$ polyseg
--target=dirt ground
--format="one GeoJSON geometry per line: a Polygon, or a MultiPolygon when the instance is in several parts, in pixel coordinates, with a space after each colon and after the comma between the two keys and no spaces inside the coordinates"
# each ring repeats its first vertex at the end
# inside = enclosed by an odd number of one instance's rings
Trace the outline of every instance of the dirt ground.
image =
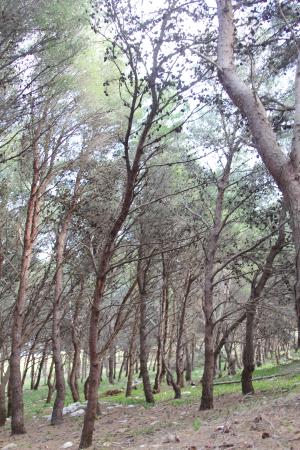
{"type": "MultiPolygon", "coordinates": [[[[269,397],[264,394],[257,394],[253,397],[243,399],[240,395],[234,394],[221,396],[216,401],[214,410],[207,412],[199,412],[197,403],[174,406],[171,402],[161,403],[149,408],[141,406],[124,406],[108,404],[103,404],[103,417],[97,421],[95,432],[93,449],[166,449],[188,449],[192,450],[217,449],[279,449],[300,450],[300,392],[287,394],[277,398],[269,397]]],[[[0,449],[11,443],[16,443],[16,449],[59,449],[67,442],[73,442],[71,449],[77,449],[83,417],[67,417],[63,426],[59,427],[51,427],[45,418],[36,418],[27,424],[27,435],[11,437],[8,424],[0,433],[0,449]]]]}

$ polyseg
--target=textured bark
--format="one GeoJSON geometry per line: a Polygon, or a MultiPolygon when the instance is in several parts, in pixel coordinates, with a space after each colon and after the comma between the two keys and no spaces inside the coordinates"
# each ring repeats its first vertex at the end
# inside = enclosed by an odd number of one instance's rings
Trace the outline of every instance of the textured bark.
{"type": "MultiPolygon", "coordinates": [[[[281,149],[277,141],[276,134],[269,119],[266,111],[257,93],[238,76],[234,61],[235,36],[232,0],[217,0],[217,9],[219,25],[219,32],[217,50],[218,73],[219,79],[232,101],[240,111],[243,116],[247,118],[255,146],[265,165],[277,184],[283,195],[289,210],[292,223],[293,235],[296,255],[295,262],[296,282],[294,287],[295,301],[295,306],[298,324],[298,330],[300,331],[300,53],[298,45],[298,57],[295,80],[295,111],[293,136],[289,156],[281,149]]],[[[298,346],[300,346],[300,332],[298,336],[298,346]]]]}
{"type": "Polygon", "coordinates": [[[162,291],[162,298],[160,316],[159,331],[157,339],[158,343],[157,356],[157,366],[155,380],[153,388],[153,393],[159,393],[161,383],[166,373],[165,361],[167,340],[168,335],[169,317],[169,282],[166,264],[164,254],[162,254],[162,276],[163,280],[162,291]]]}
{"type": "MultiPolygon", "coordinates": [[[[103,298],[105,292],[107,273],[114,250],[114,245],[119,232],[128,216],[135,192],[135,187],[139,173],[141,160],[148,135],[151,129],[159,107],[158,99],[155,84],[157,74],[158,54],[162,43],[158,41],[155,51],[153,62],[151,92],[152,103],[143,127],[131,162],[129,152],[132,130],[136,108],[139,96],[139,85],[138,77],[136,77],[133,90],[133,94],[124,141],[124,154],[127,172],[127,176],[122,198],[120,205],[119,212],[112,226],[104,240],[100,257],[96,283],[91,311],[89,334],[90,367],[89,380],[88,400],[80,444],[79,448],[87,448],[92,445],[93,433],[96,416],[96,406],[98,398],[98,387],[100,371],[98,348],[98,327],[100,316],[100,310],[103,298]]],[[[167,18],[164,21],[166,24],[167,18]]]]}
{"type": "Polygon", "coordinates": [[[205,350],[204,356],[205,360],[204,369],[202,380],[202,393],[201,397],[200,410],[207,410],[213,408],[213,382],[215,365],[214,354],[213,324],[211,320],[206,320],[205,325],[205,336],[204,340],[205,350]]]}
{"type": "Polygon", "coordinates": [[[114,384],[114,352],[110,354],[108,360],[108,379],[110,384],[114,384]]]}
{"type": "Polygon", "coordinates": [[[177,334],[175,359],[176,369],[176,383],[180,388],[184,387],[184,351],[183,338],[185,319],[186,312],[189,295],[193,280],[193,278],[189,272],[185,281],[185,287],[184,296],[181,305],[180,304],[179,321],[177,334]]]}
{"type": "Polygon", "coordinates": [[[64,405],[66,388],[65,383],[64,372],[62,358],[60,324],[63,313],[62,303],[63,299],[63,291],[64,287],[63,280],[63,267],[65,251],[65,248],[72,217],[77,203],[80,185],[81,173],[79,170],[76,177],[73,194],[71,198],[70,205],[62,219],[57,232],[56,243],[56,264],[55,289],[53,309],[52,330],[52,349],[55,368],[56,386],[56,394],[51,419],[51,425],[60,425],[63,421],[63,415],[62,413],[64,405]]]}
{"type": "Polygon", "coordinates": [[[123,372],[124,367],[126,364],[126,363],[128,356],[124,350],[122,357],[122,360],[121,365],[119,370],[118,379],[118,383],[121,380],[123,372]]]}
{"type": "Polygon", "coordinates": [[[185,353],[186,371],[185,380],[188,382],[192,382],[192,366],[190,354],[189,346],[190,345],[186,344],[185,349],[185,353]]]}
{"type": "Polygon", "coordinates": [[[72,365],[71,371],[69,379],[69,384],[72,396],[74,402],[76,402],[80,401],[80,398],[78,382],[80,367],[80,346],[76,341],[74,342],[73,340],[73,345],[74,349],[72,365]]]}
{"type": "Polygon", "coordinates": [[[128,374],[126,390],[125,396],[127,397],[131,396],[132,392],[132,385],[133,381],[134,369],[136,357],[136,340],[138,328],[138,314],[136,313],[131,336],[129,349],[128,356],[128,374]]]}
{"type": "Polygon", "coordinates": [[[284,227],[285,211],[283,208],[281,215],[278,237],[275,243],[271,248],[267,256],[260,276],[256,275],[252,283],[250,298],[246,306],[246,330],[245,341],[243,351],[243,368],[241,380],[242,380],[242,391],[244,395],[255,393],[252,382],[252,377],[255,367],[255,343],[254,339],[255,335],[255,319],[257,304],[262,294],[267,282],[271,276],[274,261],[276,257],[280,252],[284,246],[285,242],[285,232],[284,227]]]}
{"type": "Polygon", "coordinates": [[[63,226],[63,228],[57,237],[56,250],[56,269],[55,292],[53,308],[52,331],[52,347],[56,384],[55,382],[56,393],[51,419],[51,425],[60,425],[63,421],[63,415],[62,413],[64,405],[65,395],[65,384],[63,364],[61,350],[60,322],[62,317],[62,304],[63,282],[63,270],[64,250],[67,233],[67,226],[63,226]]]}
{"type": "Polygon", "coordinates": [[[49,403],[51,403],[52,397],[54,390],[54,385],[52,382],[52,377],[54,366],[54,362],[53,358],[52,358],[50,367],[47,380],[48,392],[46,401],[47,405],[49,403]]]}
{"type": "Polygon", "coordinates": [[[231,143],[227,142],[229,149],[227,156],[227,160],[221,177],[218,183],[218,189],[213,219],[214,219],[212,227],[205,245],[205,264],[204,277],[203,300],[203,309],[205,321],[204,356],[204,370],[202,380],[202,393],[200,406],[200,410],[213,409],[213,381],[215,370],[214,332],[214,323],[213,312],[214,308],[213,299],[213,284],[215,273],[215,260],[218,247],[218,242],[223,226],[222,216],[224,199],[225,192],[228,185],[232,161],[235,149],[231,143]]]}
{"type": "Polygon", "coordinates": [[[140,240],[141,244],[139,248],[139,256],[137,273],[139,292],[139,310],[140,314],[139,319],[139,328],[140,346],[139,350],[140,354],[140,373],[143,381],[143,385],[146,402],[150,403],[154,403],[154,399],[148,369],[148,356],[147,333],[147,294],[146,290],[147,284],[147,277],[151,259],[151,255],[146,255],[145,253],[145,247],[143,243],[144,238],[142,226],[141,227],[141,238],[140,240]],[[147,259],[144,257],[147,256],[147,259]]]}
{"type": "Polygon", "coordinates": [[[254,344],[255,322],[255,318],[256,306],[254,300],[248,303],[246,310],[246,327],[245,342],[243,352],[243,369],[241,377],[242,387],[242,393],[245,395],[254,393],[254,388],[252,382],[252,377],[255,367],[254,359],[255,351],[254,344]]]}
{"type": "Polygon", "coordinates": [[[22,331],[25,313],[26,297],[28,282],[30,264],[32,259],[33,247],[36,240],[41,198],[39,191],[39,162],[36,154],[33,160],[33,177],[31,185],[31,189],[27,209],[27,213],[24,233],[24,237],[21,266],[18,293],[13,314],[12,329],[12,339],[10,363],[10,378],[11,400],[12,417],[11,422],[11,429],[13,434],[22,434],[26,432],[24,421],[24,410],[22,384],[20,364],[21,360],[22,340],[22,331]]]}
{"type": "Polygon", "coordinates": [[[47,352],[48,342],[46,342],[39,365],[36,380],[33,389],[37,391],[40,383],[42,372],[46,358],[47,352]]]}
{"type": "Polygon", "coordinates": [[[34,353],[32,353],[31,362],[31,374],[30,378],[31,380],[30,389],[32,390],[34,389],[35,379],[35,358],[34,353]]]}
{"type": "MultiPolygon", "coordinates": [[[[9,376],[9,367],[6,371],[6,372],[4,376],[2,372],[1,374],[0,393],[0,426],[4,426],[6,423],[7,414],[6,401],[6,395],[5,391],[9,376]]],[[[2,370],[3,372],[3,368],[2,366],[2,370]]]]}

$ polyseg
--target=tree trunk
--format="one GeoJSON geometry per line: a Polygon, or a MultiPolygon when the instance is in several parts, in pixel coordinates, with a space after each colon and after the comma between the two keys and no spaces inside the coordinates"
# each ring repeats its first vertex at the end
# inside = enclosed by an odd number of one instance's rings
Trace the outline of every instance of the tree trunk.
{"type": "Polygon", "coordinates": [[[108,377],[109,383],[113,385],[114,383],[114,352],[113,352],[109,355],[108,362],[108,377]]]}
{"type": "Polygon", "coordinates": [[[72,367],[69,380],[69,384],[72,395],[73,401],[76,402],[80,401],[79,389],[78,382],[78,377],[80,369],[80,346],[78,342],[74,341],[73,342],[74,351],[73,356],[72,367]]]}
{"type": "Polygon", "coordinates": [[[124,367],[126,364],[127,359],[127,355],[125,351],[123,353],[121,365],[119,371],[118,377],[118,381],[119,383],[122,377],[124,367]]]}
{"type": "MultiPolygon", "coordinates": [[[[8,367],[4,376],[2,372],[1,374],[0,393],[0,426],[4,426],[6,423],[7,414],[6,401],[6,395],[5,391],[9,376],[9,369],[8,367]]],[[[2,371],[3,371],[3,366],[2,367],[2,371]]]]}
{"type": "Polygon", "coordinates": [[[147,333],[146,331],[147,315],[147,309],[146,305],[147,299],[146,293],[147,275],[150,263],[150,256],[145,264],[145,259],[142,259],[145,255],[141,245],[139,249],[138,274],[139,297],[140,315],[139,327],[140,345],[140,371],[143,382],[143,385],[146,402],[150,403],[154,403],[154,399],[150,381],[147,362],[148,362],[147,333]]]}
{"type": "Polygon", "coordinates": [[[162,337],[158,336],[157,341],[157,348],[156,359],[157,363],[156,368],[156,372],[154,384],[153,389],[153,393],[159,393],[160,391],[160,383],[162,367],[161,354],[161,338],[162,337]]]}
{"type": "Polygon", "coordinates": [[[284,197],[290,213],[296,257],[295,264],[296,282],[294,288],[296,313],[298,328],[298,348],[300,345],[300,52],[298,47],[298,56],[295,81],[295,110],[293,134],[289,156],[280,148],[276,134],[270,121],[267,112],[255,90],[245,83],[239,76],[235,67],[234,54],[235,35],[234,14],[231,0],[217,0],[217,12],[219,24],[219,32],[217,50],[218,78],[232,101],[247,119],[255,146],[267,169],[277,184],[284,197]]]}
{"type": "Polygon", "coordinates": [[[207,410],[213,408],[213,384],[215,364],[214,351],[213,326],[212,320],[206,320],[205,327],[205,336],[204,340],[205,346],[205,359],[204,370],[202,380],[202,393],[201,397],[200,410],[207,410]]]}
{"type": "Polygon", "coordinates": [[[186,371],[185,380],[191,383],[192,381],[192,366],[190,354],[189,350],[189,346],[190,345],[186,344],[185,349],[186,371]]]}
{"type": "Polygon", "coordinates": [[[30,389],[32,390],[34,389],[35,379],[35,359],[34,352],[32,353],[31,364],[31,378],[30,376],[31,380],[30,389]]]}
{"type": "Polygon", "coordinates": [[[51,401],[54,389],[54,385],[52,382],[52,377],[54,366],[54,362],[52,357],[51,363],[47,380],[48,392],[46,401],[47,405],[49,403],[51,403],[51,401]]]}
{"type": "Polygon", "coordinates": [[[47,352],[48,342],[46,342],[39,365],[36,381],[33,388],[34,390],[38,390],[38,389],[40,382],[41,377],[43,368],[44,366],[45,361],[47,352]]]}
{"type": "Polygon", "coordinates": [[[241,377],[242,385],[242,393],[245,395],[254,393],[254,390],[252,382],[252,376],[255,368],[254,355],[255,357],[254,340],[254,333],[256,306],[254,302],[250,302],[247,306],[246,329],[245,341],[243,351],[243,369],[241,377]]]}

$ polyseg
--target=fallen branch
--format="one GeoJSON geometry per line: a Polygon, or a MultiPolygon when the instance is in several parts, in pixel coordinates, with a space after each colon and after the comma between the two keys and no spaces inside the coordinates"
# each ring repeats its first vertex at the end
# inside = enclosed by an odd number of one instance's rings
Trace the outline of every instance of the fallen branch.
{"type": "MultiPolygon", "coordinates": [[[[296,372],[288,372],[286,373],[278,374],[266,376],[258,377],[252,379],[252,381],[256,381],[274,378],[287,376],[292,375],[297,375],[300,373],[296,372]]],[[[236,384],[241,383],[241,380],[233,380],[231,381],[226,381],[213,383],[214,386],[221,385],[232,384],[236,384]]]]}

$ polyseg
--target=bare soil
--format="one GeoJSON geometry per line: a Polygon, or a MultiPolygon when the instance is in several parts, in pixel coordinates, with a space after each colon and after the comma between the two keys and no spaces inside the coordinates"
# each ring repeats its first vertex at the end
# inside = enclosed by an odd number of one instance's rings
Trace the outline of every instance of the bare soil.
{"type": "MultiPolygon", "coordinates": [[[[198,403],[193,402],[185,405],[175,405],[170,402],[162,402],[152,407],[146,408],[142,406],[124,406],[108,404],[103,404],[103,417],[96,422],[93,449],[166,449],[188,449],[192,450],[209,449],[277,449],[300,450],[300,393],[290,393],[276,398],[259,393],[252,397],[244,398],[237,394],[233,394],[221,396],[216,400],[215,409],[207,412],[198,412],[198,403]]],[[[37,417],[27,424],[27,434],[22,436],[10,437],[9,424],[0,430],[0,449],[10,443],[15,443],[18,449],[58,449],[69,440],[73,443],[72,449],[77,449],[79,441],[83,417],[66,417],[64,424],[59,427],[51,427],[46,419],[37,417]]]]}

